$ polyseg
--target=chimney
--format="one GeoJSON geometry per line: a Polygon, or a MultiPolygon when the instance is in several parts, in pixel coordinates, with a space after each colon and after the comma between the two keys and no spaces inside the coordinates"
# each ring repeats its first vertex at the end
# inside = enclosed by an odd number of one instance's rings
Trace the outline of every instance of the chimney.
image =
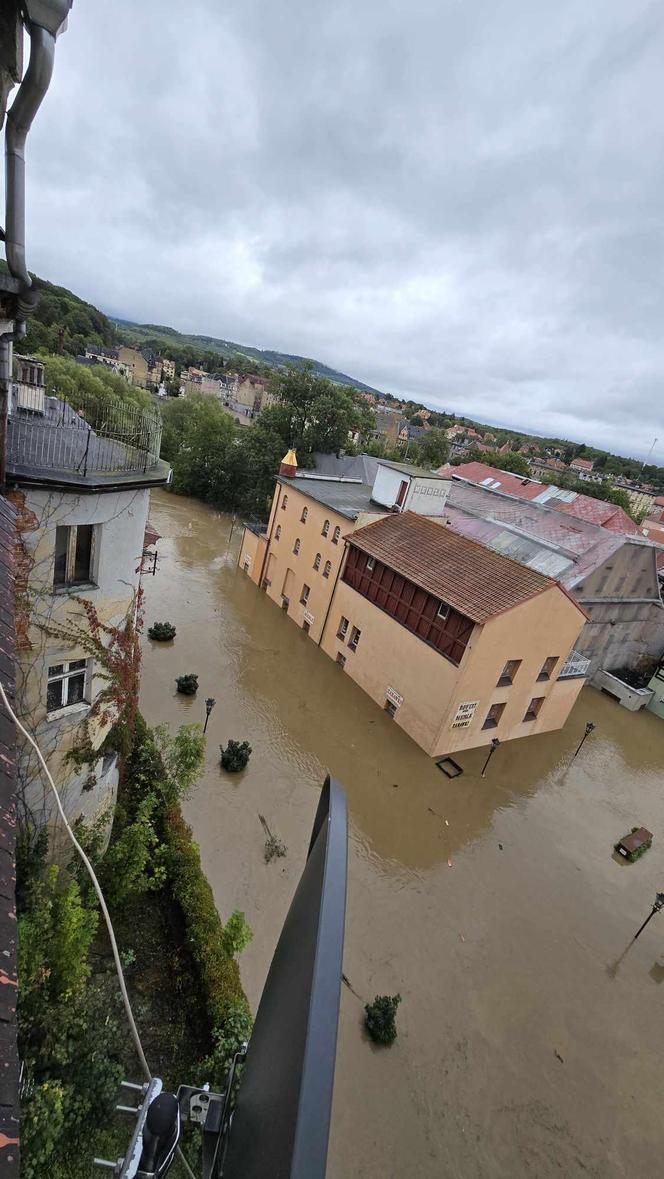
{"type": "Polygon", "coordinates": [[[279,476],[294,477],[297,472],[297,460],[295,451],[291,448],[281,461],[279,469],[279,476]]]}

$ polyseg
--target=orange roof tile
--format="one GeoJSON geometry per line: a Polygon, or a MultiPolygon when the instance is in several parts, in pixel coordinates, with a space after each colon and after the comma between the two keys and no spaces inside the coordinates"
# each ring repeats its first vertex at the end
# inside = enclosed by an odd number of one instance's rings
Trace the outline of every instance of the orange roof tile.
{"type": "Polygon", "coordinates": [[[481,623],[516,606],[559,584],[542,574],[457,533],[437,522],[410,512],[383,517],[364,526],[346,537],[351,544],[375,557],[420,587],[444,601],[473,621],[481,623]]]}

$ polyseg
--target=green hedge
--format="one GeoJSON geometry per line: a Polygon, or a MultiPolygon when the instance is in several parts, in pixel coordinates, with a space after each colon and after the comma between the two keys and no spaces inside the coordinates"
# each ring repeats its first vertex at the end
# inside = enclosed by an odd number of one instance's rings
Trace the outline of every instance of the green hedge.
{"type": "Polygon", "coordinates": [[[249,1009],[241,984],[239,968],[236,960],[228,954],[224,946],[223,927],[216,908],[211,888],[202,870],[198,845],[192,840],[191,830],[184,820],[179,807],[172,807],[163,813],[163,841],[165,846],[168,881],[174,897],[181,909],[185,923],[189,948],[198,966],[210,1020],[213,1026],[220,1027],[232,1012],[241,1007],[249,1009]]]}

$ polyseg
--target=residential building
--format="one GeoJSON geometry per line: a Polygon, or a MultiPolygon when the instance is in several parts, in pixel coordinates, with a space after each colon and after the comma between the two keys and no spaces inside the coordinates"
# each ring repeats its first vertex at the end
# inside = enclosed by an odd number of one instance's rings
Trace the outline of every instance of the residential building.
{"type": "Polygon", "coordinates": [[[131,371],[131,383],[136,385],[142,388],[146,388],[148,383],[148,362],[142,352],[137,349],[122,345],[117,348],[117,359],[129,367],[131,371]]]}
{"type": "Polygon", "coordinates": [[[255,375],[248,375],[238,379],[237,386],[232,398],[237,405],[258,414],[262,409],[274,404],[277,399],[275,394],[271,390],[271,378],[255,375]]]}
{"type": "Polygon", "coordinates": [[[333,594],[321,642],[322,649],[433,758],[490,743],[493,738],[503,741],[562,727],[583,685],[583,668],[570,653],[584,621],[583,612],[555,581],[458,535],[441,523],[407,512],[372,521],[348,536],[347,555],[333,594]]]}
{"type": "Polygon", "coordinates": [[[571,460],[569,466],[570,470],[576,474],[580,478],[586,478],[592,473],[594,465],[593,461],[578,457],[571,460]]]}
{"type": "MultiPolygon", "coordinates": [[[[636,515],[640,515],[644,513],[649,517],[656,510],[657,494],[654,488],[648,488],[626,482],[620,484],[627,494],[632,512],[636,515]]],[[[617,479],[614,484],[619,485],[617,479]]]]}
{"type": "Polygon", "coordinates": [[[543,459],[536,458],[530,459],[530,466],[533,476],[538,477],[550,475],[559,475],[568,471],[566,464],[556,457],[547,457],[543,459]]]}
{"type": "Polygon", "coordinates": [[[384,439],[389,444],[396,446],[403,423],[402,410],[383,405],[376,405],[375,410],[375,425],[372,436],[384,439]]]}
{"type": "Polygon", "coordinates": [[[104,365],[117,374],[123,376],[129,383],[133,383],[133,365],[120,357],[118,348],[106,348],[92,345],[86,347],[85,358],[75,357],[79,363],[83,360],[91,363],[104,365]]]}
{"type": "Polygon", "coordinates": [[[164,380],[174,380],[176,373],[176,366],[174,361],[166,357],[162,357],[161,362],[163,377],[164,380]]]}
{"type": "Polygon", "coordinates": [[[45,368],[43,362],[36,358],[14,353],[13,363],[14,375],[14,385],[17,406],[21,409],[38,413],[43,413],[46,392],[45,387],[45,368]]]}
{"type": "Polygon", "coordinates": [[[427,427],[405,419],[399,431],[398,438],[399,442],[406,443],[418,440],[428,432],[428,427],[427,427]]]}
{"type": "MultiPolygon", "coordinates": [[[[77,394],[76,409],[55,397],[45,395],[38,368],[30,367],[35,382],[30,398],[18,383],[12,389],[7,431],[7,496],[16,511],[17,711],[38,742],[61,793],[68,819],[93,820],[113,806],[117,784],[116,757],[102,748],[111,721],[103,712],[95,716],[93,705],[105,685],[104,668],[72,631],[78,623],[86,629],[85,603],[91,603],[103,625],[120,627],[135,609],[143,549],[150,487],[166,483],[170,468],[159,459],[161,424],[157,412],[110,401],[100,416],[93,400],[77,394]],[[86,745],[93,756],[78,763],[69,755],[86,745]],[[131,447],[123,440],[132,436],[131,447]]],[[[60,836],[53,801],[31,748],[20,746],[17,778],[22,804],[36,824],[51,826],[56,848],[60,836]]]]}
{"type": "Polygon", "coordinates": [[[446,524],[450,481],[411,466],[363,457],[341,460],[342,475],[333,475],[333,455],[313,473],[299,474],[292,451],[282,462],[267,526],[246,526],[238,563],[248,576],[361,685],[432,756],[552,728],[563,724],[583,682],[587,663],[571,652],[585,619],[582,608],[552,579],[457,533],[446,524]]]}
{"type": "MultiPolygon", "coordinates": [[[[512,475],[498,487],[495,480],[479,485],[455,473],[465,468],[451,468],[452,484],[446,506],[446,518],[450,527],[467,536],[557,579],[585,610],[587,619],[578,641],[578,651],[588,662],[587,676],[595,679],[601,671],[637,665],[643,657],[659,658],[664,650],[664,618],[658,574],[664,552],[635,528],[627,533],[595,521],[572,515],[556,498],[525,500],[510,490],[512,479],[520,488],[520,480],[512,475]]],[[[589,500],[601,506],[602,501],[589,500]]]]}

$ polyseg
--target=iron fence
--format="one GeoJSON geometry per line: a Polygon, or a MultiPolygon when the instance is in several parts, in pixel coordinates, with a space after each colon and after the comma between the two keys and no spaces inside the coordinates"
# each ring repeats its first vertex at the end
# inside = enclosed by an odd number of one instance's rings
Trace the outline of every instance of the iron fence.
{"type": "Polygon", "coordinates": [[[45,398],[43,412],[35,412],[15,402],[8,424],[8,466],[19,473],[36,472],[60,472],[85,476],[92,473],[103,474],[146,472],[158,462],[160,452],[162,423],[158,410],[126,404],[118,399],[76,393],[70,404],[61,397],[49,396],[45,398]]]}
{"type": "Polygon", "coordinates": [[[566,678],[581,677],[586,675],[589,668],[591,660],[583,656],[578,652],[573,650],[567,658],[558,676],[559,679],[566,678]]]}

